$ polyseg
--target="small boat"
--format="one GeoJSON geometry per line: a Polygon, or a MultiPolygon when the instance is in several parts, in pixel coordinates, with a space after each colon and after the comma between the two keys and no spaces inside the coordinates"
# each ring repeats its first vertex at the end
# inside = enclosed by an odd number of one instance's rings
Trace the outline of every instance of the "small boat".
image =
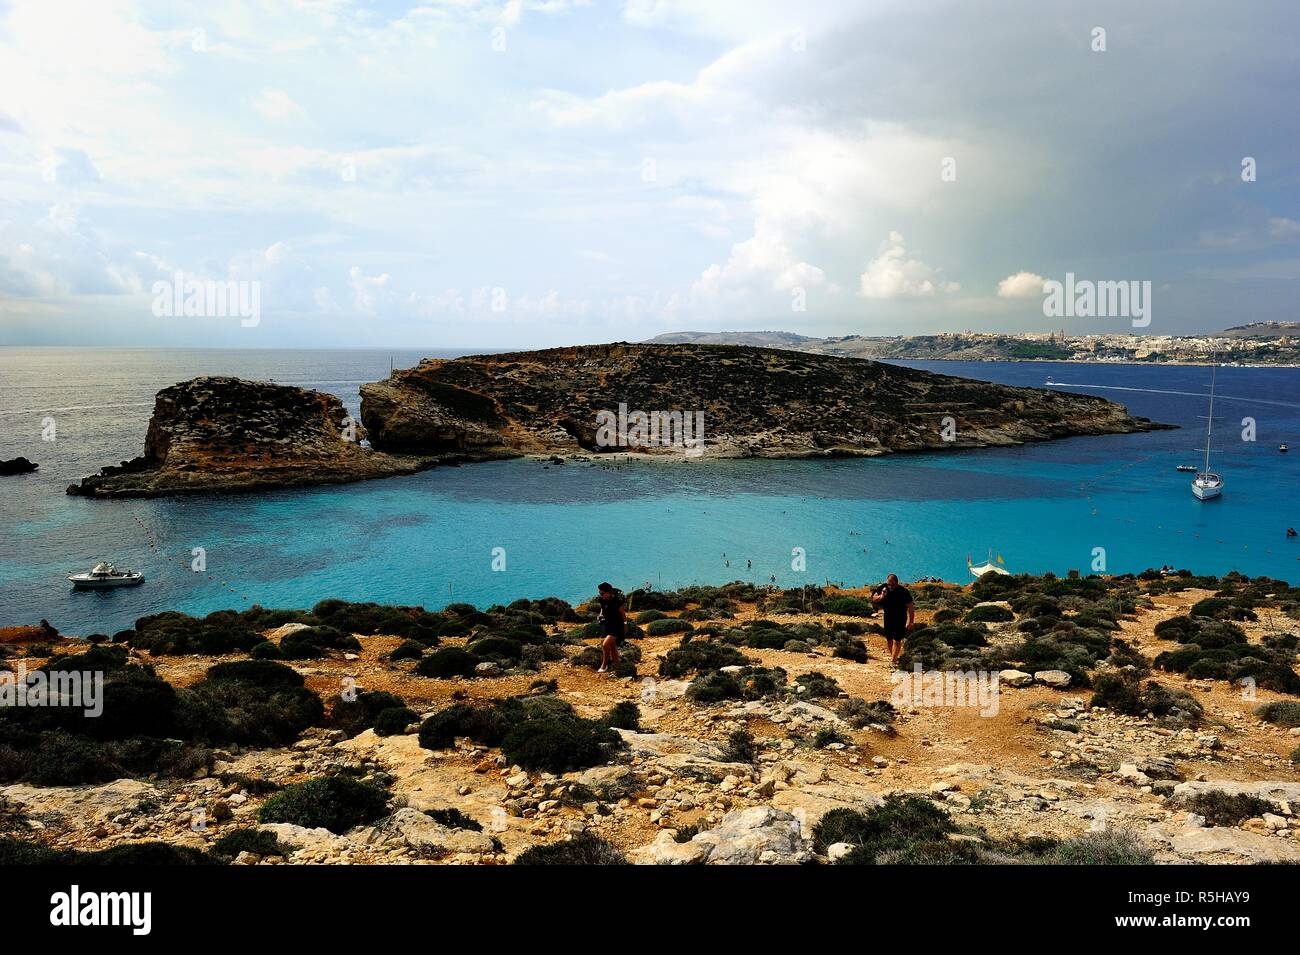
{"type": "Polygon", "coordinates": [[[88,589],[105,589],[137,585],[143,583],[144,575],[139,572],[127,570],[119,570],[110,562],[97,563],[89,572],[70,574],[67,579],[77,588],[88,589]]]}
{"type": "MultiPolygon", "coordinates": [[[[1010,572],[1005,569],[994,562],[994,558],[990,549],[986,563],[979,565],[974,565],[970,563],[970,559],[968,556],[968,567],[973,577],[978,579],[987,573],[992,572],[1001,575],[1011,576],[1010,572]]],[[[997,559],[999,563],[1003,561],[1000,554],[997,559]]]]}
{"type": "Polygon", "coordinates": [[[1286,443],[1282,443],[1279,447],[1279,451],[1284,453],[1289,451],[1288,445],[1286,443]]]}
{"type": "Polygon", "coordinates": [[[1176,471],[1181,472],[1195,472],[1198,468],[1194,465],[1188,464],[1184,464],[1176,466],[1176,471]]]}
{"type": "Polygon", "coordinates": [[[1212,377],[1209,398],[1209,412],[1207,416],[1207,431],[1204,449],[1204,460],[1203,467],[1197,473],[1191,484],[1194,496],[1202,501],[1218,498],[1222,493],[1224,482],[1220,475],[1210,470],[1210,455],[1215,387],[1215,376],[1217,372],[1217,365],[1212,365],[1212,377]]]}

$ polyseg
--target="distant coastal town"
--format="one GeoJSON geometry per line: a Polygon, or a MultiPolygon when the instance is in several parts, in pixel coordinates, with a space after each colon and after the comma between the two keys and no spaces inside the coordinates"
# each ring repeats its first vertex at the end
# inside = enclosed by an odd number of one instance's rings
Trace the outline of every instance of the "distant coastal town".
{"type": "Polygon", "coordinates": [[[1261,322],[1233,327],[1218,333],[1196,336],[1108,334],[1070,335],[1061,330],[1042,333],[986,333],[969,331],[915,336],[880,336],[808,337],[786,332],[676,332],[658,336],[650,341],[667,344],[737,344],[870,359],[1108,362],[1133,362],[1201,364],[1214,361],[1230,364],[1300,366],[1300,323],[1261,322]]]}

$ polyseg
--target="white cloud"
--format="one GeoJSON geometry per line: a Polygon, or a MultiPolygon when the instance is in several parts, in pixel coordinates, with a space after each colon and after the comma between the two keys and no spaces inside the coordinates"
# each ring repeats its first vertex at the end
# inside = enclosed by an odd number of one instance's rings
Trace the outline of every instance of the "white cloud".
{"type": "Polygon", "coordinates": [[[1003,279],[998,283],[997,290],[998,297],[1005,298],[1034,298],[1041,297],[1045,280],[1041,275],[1027,271],[1021,271],[1003,279]]]}
{"type": "Polygon", "coordinates": [[[1271,235],[1276,238],[1289,238],[1300,235],[1300,221],[1284,217],[1275,217],[1269,219],[1269,230],[1271,235]]]}
{"type": "Polygon", "coordinates": [[[305,113],[301,106],[284,90],[269,87],[264,89],[253,99],[252,104],[255,110],[267,119],[278,121],[294,118],[303,117],[305,113]]]}
{"type": "Polygon", "coordinates": [[[933,296],[937,293],[951,293],[960,290],[960,284],[942,279],[941,270],[909,256],[903,236],[897,232],[890,232],[888,239],[882,243],[877,257],[871,261],[860,277],[860,291],[863,297],[878,299],[916,298],[933,296]]]}

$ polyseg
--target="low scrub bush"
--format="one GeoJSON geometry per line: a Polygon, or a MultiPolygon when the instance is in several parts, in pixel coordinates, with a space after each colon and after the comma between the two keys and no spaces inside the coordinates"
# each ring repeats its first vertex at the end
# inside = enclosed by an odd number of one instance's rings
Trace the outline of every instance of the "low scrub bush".
{"type": "Polygon", "coordinates": [[[1259,706],[1254,713],[1261,719],[1272,724],[1286,728],[1292,728],[1300,726],[1300,703],[1288,701],[1276,701],[1259,706]]]}
{"type": "Polygon", "coordinates": [[[460,647],[446,647],[434,651],[423,657],[413,670],[417,675],[441,679],[456,677],[473,677],[475,668],[481,660],[460,647]]]}
{"type": "Polygon", "coordinates": [[[636,703],[629,701],[621,701],[613,706],[604,716],[601,721],[606,726],[617,729],[631,730],[635,731],[640,728],[640,708],[636,703]]]}
{"type": "Polygon", "coordinates": [[[689,674],[719,669],[726,666],[747,666],[750,661],[735,648],[707,640],[687,640],[680,646],[668,651],[660,661],[659,675],[670,678],[679,678],[689,674]]]}
{"type": "Polygon", "coordinates": [[[1008,622],[1014,620],[1015,615],[1012,611],[998,604],[982,604],[974,607],[965,614],[965,622],[1008,622]]]}
{"type": "Polygon", "coordinates": [[[868,600],[853,596],[839,596],[829,598],[822,602],[822,611],[826,613],[844,616],[861,617],[873,617],[877,608],[868,600]]]}
{"type": "Polygon", "coordinates": [[[676,618],[666,617],[661,619],[655,620],[646,625],[645,632],[648,636],[656,637],[669,635],[677,633],[690,633],[694,628],[690,622],[676,618]]]}
{"type": "Polygon", "coordinates": [[[233,859],[243,852],[248,852],[257,856],[287,856],[290,850],[279,841],[278,837],[272,832],[251,827],[243,827],[227,833],[218,838],[211,848],[212,855],[226,859],[233,859]]]}
{"type": "Polygon", "coordinates": [[[621,744],[621,739],[612,729],[595,721],[566,714],[554,716],[529,718],[515,725],[506,735],[501,744],[503,753],[510,762],[526,769],[560,773],[583,769],[606,762],[614,749],[621,744]]]}
{"type": "Polygon", "coordinates": [[[1211,791],[1197,794],[1185,800],[1184,805],[1190,811],[1203,817],[1210,826],[1235,826],[1248,819],[1261,816],[1265,813],[1276,812],[1276,807],[1270,802],[1248,794],[1211,791]]]}
{"type": "Polygon", "coordinates": [[[338,835],[379,818],[388,812],[388,794],[378,786],[341,776],[328,776],[290,785],[268,799],[258,811],[258,821],[264,823],[288,823],[309,828],[325,828],[338,835]]]}
{"type": "Polygon", "coordinates": [[[578,866],[601,865],[628,865],[626,857],[613,845],[597,836],[584,834],[568,841],[533,846],[519,854],[514,861],[514,865],[573,865],[578,866]]]}
{"type": "Polygon", "coordinates": [[[887,851],[906,849],[918,843],[946,842],[948,834],[956,831],[956,826],[946,813],[928,800],[913,796],[893,794],[887,797],[881,806],[863,812],[847,809],[834,809],[824,815],[813,829],[814,847],[823,854],[834,843],[848,843],[855,847],[849,855],[840,860],[841,864],[874,864],[879,855],[887,851]]]}

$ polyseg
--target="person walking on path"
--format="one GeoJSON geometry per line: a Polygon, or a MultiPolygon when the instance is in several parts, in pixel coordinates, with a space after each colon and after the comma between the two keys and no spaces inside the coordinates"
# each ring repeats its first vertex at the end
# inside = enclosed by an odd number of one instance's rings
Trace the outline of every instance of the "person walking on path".
{"type": "Polygon", "coordinates": [[[896,575],[891,573],[884,584],[877,588],[871,598],[872,602],[883,608],[884,620],[883,626],[892,665],[897,667],[898,659],[902,652],[905,639],[914,627],[915,615],[915,604],[909,591],[901,586],[896,575]]]}
{"type": "Polygon", "coordinates": [[[626,596],[609,582],[603,582],[598,585],[598,602],[600,609],[598,619],[601,623],[604,635],[601,648],[602,652],[601,666],[597,672],[607,672],[618,663],[619,658],[617,644],[624,638],[626,630],[626,596]]]}

